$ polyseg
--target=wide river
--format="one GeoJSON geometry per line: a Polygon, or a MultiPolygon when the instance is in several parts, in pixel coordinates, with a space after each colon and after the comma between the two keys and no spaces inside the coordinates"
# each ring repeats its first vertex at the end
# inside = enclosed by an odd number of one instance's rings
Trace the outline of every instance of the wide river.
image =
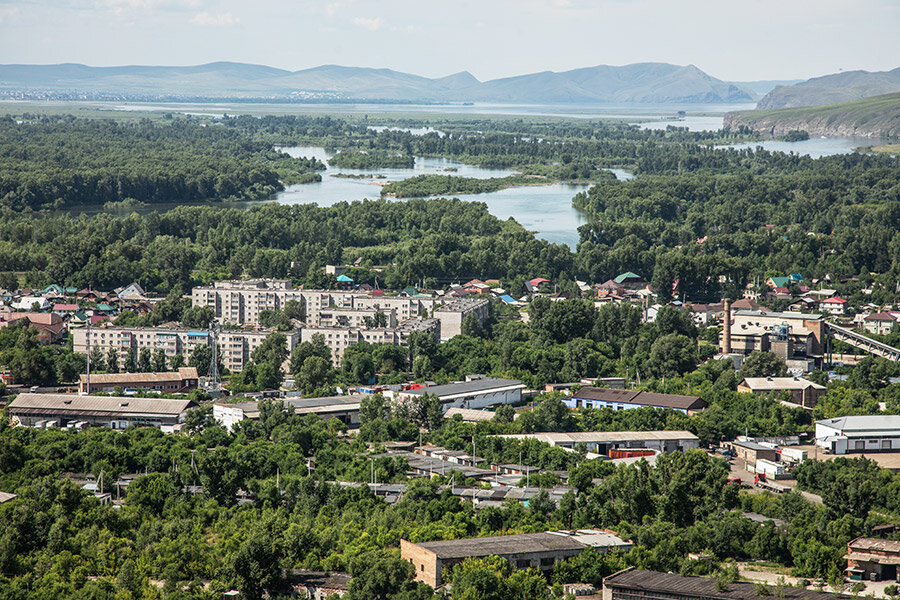
{"type": "MultiPolygon", "coordinates": [[[[383,169],[361,170],[330,167],[322,173],[322,181],[317,183],[293,185],[277,195],[274,201],[283,204],[315,203],[321,206],[328,206],[344,201],[379,198],[382,184],[424,174],[444,174],[475,178],[504,177],[515,172],[507,169],[490,169],[467,165],[449,159],[416,157],[414,167],[410,169],[383,169]],[[335,175],[354,175],[362,178],[339,177],[335,175]]],[[[457,195],[460,199],[484,202],[492,214],[504,220],[511,217],[527,229],[536,232],[541,238],[551,242],[568,244],[573,250],[578,241],[577,227],[585,222],[583,215],[572,207],[572,196],[589,187],[585,184],[556,184],[509,188],[496,192],[483,194],[457,195]]],[[[332,156],[320,147],[289,147],[280,149],[293,156],[315,157],[325,162],[332,156]]],[[[631,175],[620,169],[612,169],[619,179],[631,179],[631,175]]]]}
{"type": "MultiPolygon", "coordinates": [[[[196,104],[157,104],[127,103],[114,105],[114,110],[135,111],[167,111],[206,116],[245,114],[348,113],[421,115],[423,119],[436,114],[453,114],[563,117],[585,119],[618,119],[652,129],[661,129],[671,125],[696,130],[716,130],[722,127],[724,112],[749,109],[754,105],[612,105],[604,106],[558,105],[494,105],[486,104],[442,106],[426,105],[358,105],[196,104]]],[[[493,193],[458,196],[463,199],[484,202],[492,214],[502,219],[513,218],[527,229],[549,242],[566,244],[574,250],[579,238],[577,228],[585,222],[583,215],[571,206],[572,197],[589,186],[581,184],[558,184],[510,188],[493,193]]],[[[379,198],[381,184],[423,174],[440,173],[479,178],[500,177],[510,174],[510,170],[481,168],[446,159],[417,157],[412,169],[379,169],[363,171],[328,167],[322,174],[322,182],[290,186],[272,201],[283,204],[315,203],[327,207],[339,202],[379,198]],[[341,174],[362,175],[358,178],[334,177],[341,174]]],[[[815,157],[852,152],[855,147],[866,145],[865,140],[814,138],[803,142],[790,143],[771,141],[742,144],[734,147],[762,147],[773,151],[794,152],[815,157]]],[[[292,147],[281,149],[294,156],[316,157],[325,162],[331,157],[320,147],[292,147]]],[[[83,207],[76,212],[131,212],[132,209],[109,209],[83,207]]],[[[141,213],[166,209],[166,204],[136,209],[141,213]]],[[[613,169],[620,181],[633,178],[629,173],[613,169]]],[[[256,203],[235,203],[230,206],[249,207],[256,203]]],[[[421,134],[431,130],[422,128],[411,132],[421,134]]]]}

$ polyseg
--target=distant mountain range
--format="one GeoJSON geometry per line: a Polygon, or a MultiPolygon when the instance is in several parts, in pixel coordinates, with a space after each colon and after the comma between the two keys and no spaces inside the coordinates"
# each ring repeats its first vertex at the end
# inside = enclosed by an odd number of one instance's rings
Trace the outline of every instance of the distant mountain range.
{"type": "Polygon", "coordinates": [[[77,64],[43,65],[0,65],[0,97],[54,97],[78,99],[216,99],[325,102],[358,101],[406,102],[486,102],[531,104],[560,103],[746,103],[759,98],[752,85],[762,93],[778,82],[757,82],[745,85],[723,81],[710,76],[693,65],[681,66],[663,63],[641,63],[617,67],[604,65],[561,72],[548,71],[482,82],[467,72],[434,79],[391,70],[327,65],[294,72],[265,66],[230,62],[218,62],[188,67],[143,66],[93,67],[77,64]]]}
{"type": "Polygon", "coordinates": [[[889,71],[877,72],[869,72],[861,70],[842,72],[815,78],[789,86],[778,86],[771,90],[759,101],[757,108],[761,110],[836,104],[900,91],[900,68],[889,71]]]}

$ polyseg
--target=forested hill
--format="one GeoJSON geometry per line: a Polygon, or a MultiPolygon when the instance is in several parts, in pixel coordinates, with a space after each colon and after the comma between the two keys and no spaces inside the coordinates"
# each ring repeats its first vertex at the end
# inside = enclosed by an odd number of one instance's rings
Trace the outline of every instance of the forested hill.
{"type": "Polygon", "coordinates": [[[237,100],[261,99],[280,102],[337,102],[359,100],[391,102],[459,102],[470,101],[531,103],[602,102],[635,103],[690,103],[751,102],[758,96],[746,87],[714,78],[693,65],[683,66],[661,63],[643,63],[621,66],[600,65],[563,72],[540,72],[482,82],[466,71],[436,79],[390,70],[327,65],[293,72],[259,65],[219,62],[189,67],[154,67],[146,66],[92,67],[76,64],[44,65],[0,65],[0,93],[41,97],[146,100],[226,99],[237,100]]]}
{"type": "Polygon", "coordinates": [[[872,72],[859,70],[842,72],[814,78],[789,86],[779,85],[763,97],[756,107],[761,110],[823,105],[841,103],[900,91],[900,67],[890,71],[872,72]]]}
{"type": "Polygon", "coordinates": [[[900,92],[848,102],[821,106],[772,110],[761,110],[734,112],[726,114],[724,123],[726,127],[736,130],[745,127],[755,131],[775,136],[782,136],[793,130],[801,130],[815,136],[840,137],[900,137],[900,92]]]}

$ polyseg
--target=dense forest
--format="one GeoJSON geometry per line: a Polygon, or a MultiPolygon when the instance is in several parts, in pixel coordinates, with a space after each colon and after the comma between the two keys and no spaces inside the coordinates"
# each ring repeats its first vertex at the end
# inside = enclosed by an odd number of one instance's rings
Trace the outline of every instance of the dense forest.
{"type": "Polygon", "coordinates": [[[300,183],[321,179],[315,172],[326,166],[313,159],[294,159],[261,142],[254,142],[227,129],[179,119],[157,122],[146,120],[132,124],[103,120],[38,117],[18,121],[5,116],[0,123],[0,205],[17,211],[124,202],[159,203],[220,201],[232,199],[262,199],[283,188],[281,183],[300,183]]]}

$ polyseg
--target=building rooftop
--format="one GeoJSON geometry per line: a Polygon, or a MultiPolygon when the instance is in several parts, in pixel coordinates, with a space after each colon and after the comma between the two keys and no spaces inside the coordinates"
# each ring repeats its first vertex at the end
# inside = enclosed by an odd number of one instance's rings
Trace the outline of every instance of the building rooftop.
{"type": "Polygon", "coordinates": [[[762,445],[758,443],[750,441],[734,441],[730,443],[733,444],[732,445],[756,451],[774,451],[775,449],[771,447],[762,445]]]}
{"type": "Polygon", "coordinates": [[[405,391],[405,394],[415,395],[434,394],[442,397],[459,395],[464,394],[475,394],[483,392],[508,388],[524,388],[524,384],[518,380],[495,378],[483,378],[470,381],[460,382],[405,391]]]}
{"type": "MultiPolygon", "coordinates": [[[[150,372],[126,373],[104,374],[93,374],[90,378],[92,384],[124,384],[142,382],[163,382],[180,381],[184,379],[197,379],[199,376],[196,367],[181,367],[178,371],[168,372],[150,372]]],[[[87,374],[80,374],[80,381],[85,384],[87,379],[87,374]]]]}
{"type": "Polygon", "coordinates": [[[552,444],[590,442],[610,443],[623,441],[666,440],[698,440],[697,436],[688,431],[612,431],[608,432],[558,432],[523,434],[509,434],[497,436],[503,438],[526,439],[534,439],[552,444]]]}
{"type": "Polygon", "coordinates": [[[460,312],[472,309],[489,302],[489,299],[485,298],[458,298],[434,309],[434,313],[449,312],[460,312]]]}
{"type": "Polygon", "coordinates": [[[420,543],[419,546],[432,552],[443,560],[494,555],[503,556],[523,553],[548,552],[567,550],[581,550],[588,546],[607,546],[630,545],[609,532],[598,530],[582,530],[573,532],[549,532],[509,535],[420,543]]]}
{"type": "Polygon", "coordinates": [[[474,409],[451,407],[445,412],[444,417],[449,419],[457,415],[460,415],[463,421],[471,422],[492,420],[495,413],[490,411],[474,409]]]}
{"type": "Polygon", "coordinates": [[[574,393],[572,397],[576,399],[638,405],[687,410],[698,410],[706,407],[707,403],[698,397],[647,392],[641,391],[606,388],[586,387],[574,393]]]}
{"type": "Polygon", "coordinates": [[[176,417],[186,410],[196,405],[193,401],[185,399],[176,399],[105,396],[89,396],[36,393],[19,394],[9,407],[12,414],[44,414],[51,412],[60,416],[113,416],[117,415],[130,416],[143,415],[176,417]]]}
{"type": "Polygon", "coordinates": [[[889,431],[900,431],[900,415],[867,415],[863,416],[849,416],[820,420],[815,422],[839,430],[844,436],[867,437],[876,436],[889,431]]]}
{"type": "Polygon", "coordinates": [[[760,317],[765,318],[775,318],[789,320],[823,320],[825,315],[796,312],[771,312],[763,310],[738,310],[734,312],[734,316],[760,317]]]}
{"type": "Polygon", "coordinates": [[[747,377],[739,385],[745,385],[754,391],[801,390],[811,388],[818,390],[824,390],[826,387],[803,378],[791,377],[747,377]]]}
{"type": "MultiPolygon", "coordinates": [[[[641,569],[629,569],[609,576],[604,579],[604,588],[622,588],[649,593],[662,593],[682,597],[710,600],[760,600],[753,583],[738,582],[729,583],[725,591],[719,591],[715,578],[697,577],[688,577],[674,574],[640,570],[641,569]]],[[[783,588],[784,598],[792,600],[826,600],[845,599],[850,597],[836,594],[786,586],[783,588]]]]}
{"type": "Polygon", "coordinates": [[[862,537],[852,540],[847,546],[852,550],[896,553],[900,553],[900,541],[889,540],[878,538],[873,538],[862,537]]]}

